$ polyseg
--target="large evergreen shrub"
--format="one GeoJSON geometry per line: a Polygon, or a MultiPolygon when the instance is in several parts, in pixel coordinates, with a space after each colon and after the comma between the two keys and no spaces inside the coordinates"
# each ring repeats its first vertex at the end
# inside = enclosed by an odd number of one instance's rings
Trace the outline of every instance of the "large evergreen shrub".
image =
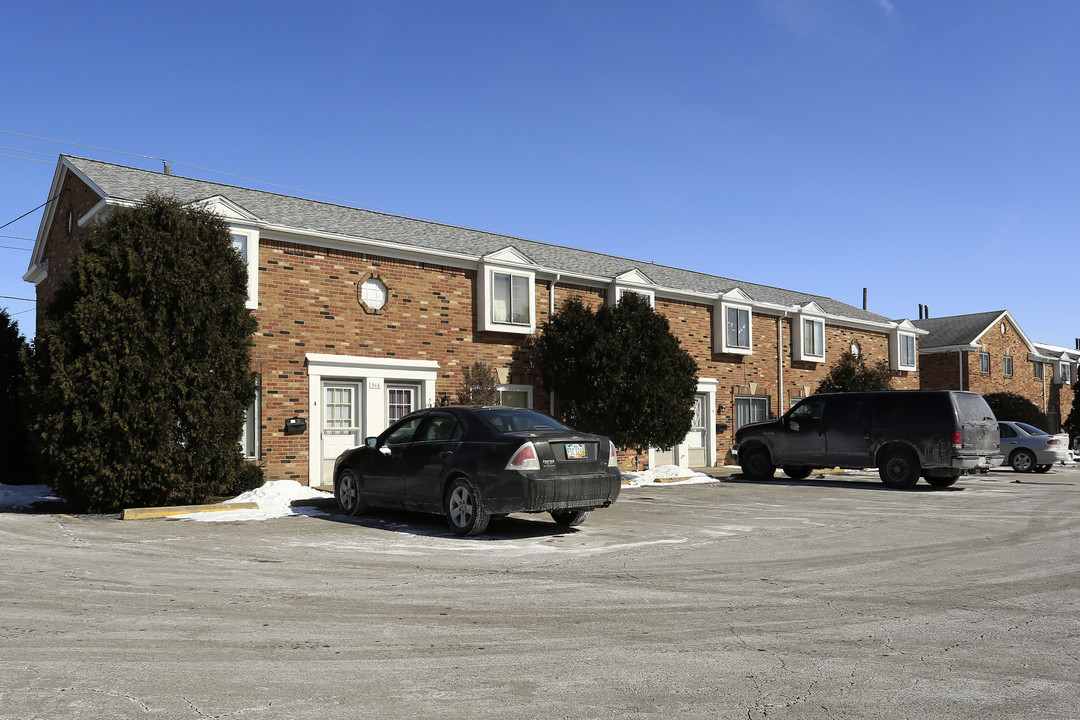
{"type": "Polygon", "coordinates": [[[25,405],[26,386],[27,382],[26,363],[28,348],[16,324],[5,309],[0,309],[0,483],[11,484],[21,484],[33,481],[32,456],[30,450],[28,420],[25,405]]]}
{"type": "Polygon", "coordinates": [[[1002,420],[1027,423],[1044,430],[1049,431],[1049,423],[1046,414],[1042,412],[1035,403],[1018,394],[1009,392],[986,394],[984,398],[993,411],[998,420],[1002,420]]]}
{"type": "Polygon", "coordinates": [[[256,322],[246,307],[246,266],[233,248],[227,226],[215,214],[152,195],[138,207],[116,210],[108,220],[90,233],[72,263],[70,277],[59,289],[37,334],[34,391],[37,410],[34,428],[40,445],[40,461],[56,491],[75,510],[102,512],[127,506],[198,503],[235,486],[240,475],[248,472],[239,445],[246,408],[254,396],[256,379],[249,362],[256,322]]]}
{"type": "Polygon", "coordinates": [[[618,447],[642,449],[652,446],[667,449],[684,440],[692,425],[694,399],[697,388],[697,364],[671,331],[666,317],[655,313],[646,299],[636,293],[626,293],[617,305],[602,305],[595,313],[578,298],[570,299],[545,323],[536,342],[534,361],[544,388],[555,394],[569,424],[576,428],[608,436],[618,447]]]}
{"type": "Polygon", "coordinates": [[[892,390],[892,374],[887,362],[880,360],[871,368],[862,356],[856,356],[849,351],[844,351],[816,388],[816,393],[892,390]]]}

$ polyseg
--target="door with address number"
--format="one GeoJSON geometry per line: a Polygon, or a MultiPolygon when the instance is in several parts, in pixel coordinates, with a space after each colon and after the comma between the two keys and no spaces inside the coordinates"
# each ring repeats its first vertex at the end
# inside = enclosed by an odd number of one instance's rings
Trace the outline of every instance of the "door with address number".
{"type": "Polygon", "coordinates": [[[341,452],[360,444],[362,436],[361,432],[359,407],[360,395],[360,384],[356,382],[324,381],[322,395],[323,400],[321,437],[322,453],[322,486],[329,486],[333,484],[333,470],[334,462],[341,452]]]}

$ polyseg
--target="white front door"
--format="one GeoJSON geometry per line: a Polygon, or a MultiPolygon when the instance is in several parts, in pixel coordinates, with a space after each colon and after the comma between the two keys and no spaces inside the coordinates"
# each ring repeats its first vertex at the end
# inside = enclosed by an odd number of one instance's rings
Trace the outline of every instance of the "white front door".
{"type": "Polygon", "coordinates": [[[686,437],[685,442],[688,447],[688,458],[690,467],[702,467],[708,464],[707,444],[709,435],[708,430],[708,395],[698,393],[695,397],[694,412],[691,430],[686,437]]]}
{"type": "Polygon", "coordinates": [[[360,444],[361,434],[359,406],[360,394],[360,383],[356,382],[324,381],[322,392],[323,399],[321,437],[322,456],[320,485],[329,486],[333,484],[333,468],[335,459],[344,451],[360,444]]]}

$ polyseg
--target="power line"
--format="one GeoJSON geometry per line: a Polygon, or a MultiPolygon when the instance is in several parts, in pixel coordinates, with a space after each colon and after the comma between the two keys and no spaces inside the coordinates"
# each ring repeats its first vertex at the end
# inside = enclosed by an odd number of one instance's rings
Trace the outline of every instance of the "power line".
{"type": "Polygon", "coordinates": [[[0,152],[0,157],[4,157],[16,159],[43,164],[51,165],[52,163],[48,161],[35,159],[36,158],[29,158],[1,153],[0,152]]]}
{"type": "Polygon", "coordinates": [[[67,189],[62,189],[58,194],[40,205],[3,225],[0,225],[0,229],[5,228],[23,218],[29,215],[60,197],[62,193],[67,191],[67,189]]]}
{"type": "Polygon", "coordinates": [[[33,248],[27,248],[12,246],[0,245],[0,249],[19,250],[30,252],[32,252],[33,248]]]}
{"type": "Polygon", "coordinates": [[[25,301],[32,302],[36,302],[36,300],[29,298],[14,297],[12,296],[0,295],[0,298],[4,299],[15,300],[25,301]]]}

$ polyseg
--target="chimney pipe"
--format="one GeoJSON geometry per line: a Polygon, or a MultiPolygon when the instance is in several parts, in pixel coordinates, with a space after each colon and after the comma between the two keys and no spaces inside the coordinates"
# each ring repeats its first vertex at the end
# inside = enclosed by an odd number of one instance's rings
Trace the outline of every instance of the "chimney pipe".
{"type": "Polygon", "coordinates": [[[864,311],[868,309],[868,290],[865,286],[863,289],[863,309],[864,311]]]}

